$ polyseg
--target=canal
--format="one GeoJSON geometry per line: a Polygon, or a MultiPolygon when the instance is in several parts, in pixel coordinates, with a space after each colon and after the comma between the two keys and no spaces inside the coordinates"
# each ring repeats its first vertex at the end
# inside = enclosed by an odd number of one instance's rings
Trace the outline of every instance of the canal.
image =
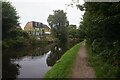
{"type": "Polygon", "coordinates": [[[17,49],[13,48],[11,49],[3,50],[3,55],[2,62],[3,62],[2,64],[3,70],[2,72],[3,78],[11,78],[15,79],[20,78],[43,78],[46,72],[55,64],[58,59],[60,59],[63,54],[74,45],[78,42],[71,42],[69,43],[65,43],[67,44],[59,43],[49,44],[45,45],[47,44],[35,45],[37,46],[24,47],[17,49]]]}

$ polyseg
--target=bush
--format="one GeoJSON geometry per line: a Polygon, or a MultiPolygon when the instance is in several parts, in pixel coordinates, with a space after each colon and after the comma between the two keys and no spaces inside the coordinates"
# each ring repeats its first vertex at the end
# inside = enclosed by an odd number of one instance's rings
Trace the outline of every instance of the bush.
{"type": "Polygon", "coordinates": [[[109,56],[108,58],[109,48],[108,50],[106,49],[102,51],[103,55],[102,56],[100,52],[99,54],[94,52],[93,53],[92,47],[89,47],[88,50],[89,55],[89,59],[90,65],[93,65],[91,66],[95,69],[96,77],[99,78],[113,78],[120,77],[119,75],[120,71],[120,69],[118,65],[112,65],[115,63],[112,61],[118,62],[118,60],[114,59],[115,60],[111,59],[114,57],[109,56]],[[113,62],[110,62],[111,61],[113,62]]]}
{"type": "Polygon", "coordinates": [[[29,39],[29,34],[26,32],[20,29],[16,29],[9,32],[9,38],[14,38],[21,37],[21,36],[26,38],[29,39]]]}
{"type": "Polygon", "coordinates": [[[31,40],[29,36],[29,34],[24,31],[20,29],[16,29],[9,32],[9,37],[7,37],[7,38],[3,40],[3,45],[2,43],[3,48],[5,48],[14,47],[14,48],[26,46],[30,44],[30,40],[31,40]]]}
{"type": "Polygon", "coordinates": [[[3,41],[3,48],[7,48],[12,47],[16,48],[20,47],[27,46],[29,43],[27,39],[23,37],[19,37],[15,39],[7,39],[3,41]]]}

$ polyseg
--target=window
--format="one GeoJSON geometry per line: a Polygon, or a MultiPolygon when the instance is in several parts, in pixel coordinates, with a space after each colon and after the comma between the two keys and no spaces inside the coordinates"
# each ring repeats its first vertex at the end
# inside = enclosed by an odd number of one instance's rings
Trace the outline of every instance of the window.
{"type": "Polygon", "coordinates": [[[37,26],[37,22],[36,21],[35,26],[37,26]]]}

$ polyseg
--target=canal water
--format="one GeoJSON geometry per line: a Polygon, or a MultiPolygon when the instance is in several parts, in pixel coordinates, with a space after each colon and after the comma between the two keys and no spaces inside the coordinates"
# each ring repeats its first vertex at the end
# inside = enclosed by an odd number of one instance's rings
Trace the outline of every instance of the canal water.
{"type": "Polygon", "coordinates": [[[3,78],[14,78],[12,79],[21,78],[43,78],[46,72],[55,64],[58,59],[60,59],[63,54],[74,45],[77,43],[75,42],[71,42],[73,43],[65,44],[61,44],[63,43],[57,44],[50,44],[44,45],[46,44],[39,45],[28,47],[23,47],[19,49],[14,49],[14,48],[3,51],[3,58],[2,62],[3,60],[2,67],[3,65],[3,70],[2,72],[3,78]]]}

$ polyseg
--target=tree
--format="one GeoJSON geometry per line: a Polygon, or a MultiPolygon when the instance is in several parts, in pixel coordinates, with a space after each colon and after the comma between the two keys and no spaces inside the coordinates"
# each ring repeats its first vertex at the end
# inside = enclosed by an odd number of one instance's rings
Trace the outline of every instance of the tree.
{"type": "Polygon", "coordinates": [[[64,42],[68,41],[67,40],[67,35],[68,35],[67,31],[67,27],[69,24],[68,20],[67,19],[66,13],[62,10],[55,10],[53,15],[49,15],[49,16],[47,20],[49,24],[50,25],[52,30],[52,34],[61,41],[64,42]]]}
{"type": "Polygon", "coordinates": [[[119,28],[120,29],[119,25],[120,15],[119,16],[120,7],[119,9],[120,5],[119,3],[86,3],[84,4],[85,10],[86,11],[83,17],[83,22],[81,26],[82,33],[83,32],[87,35],[86,37],[90,40],[88,41],[92,42],[97,38],[104,38],[105,40],[114,42],[116,40],[120,40],[120,36],[117,34],[120,34],[119,28]],[[111,38],[112,36],[112,40],[111,38]]]}
{"type": "Polygon", "coordinates": [[[19,17],[18,17],[16,9],[12,6],[10,2],[2,2],[2,40],[3,38],[2,45],[3,49],[5,49],[11,47],[18,47],[25,46],[29,44],[31,44],[31,40],[30,42],[31,39],[28,33],[22,30],[23,29],[18,29],[16,26],[20,23],[18,21],[19,17]]]}
{"type": "Polygon", "coordinates": [[[4,40],[7,36],[8,38],[8,35],[10,31],[10,30],[15,29],[16,24],[17,25],[19,17],[18,16],[16,10],[11,4],[10,2],[2,2],[2,30],[3,38],[4,40]]]}
{"type": "MultiPolygon", "coordinates": [[[[120,77],[120,44],[120,25],[120,3],[116,3],[114,2],[108,3],[90,2],[86,2],[82,5],[77,4],[77,6],[80,10],[85,12],[83,16],[83,21],[82,21],[79,29],[80,31],[80,38],[83,38],[87,40],[87,44],[89,44],[89,49],[90,47],[91,51],[90,53],[94,56],[91,58],[95,58],[96,56],[96,59],[93,59],[93,66],[100,67],[100,65],[99,65],[96,66],[97,59],[99,63],[99,59],[100,57],[100,61],[104,63],[101,64],[102,69],[101,70],[99,69],[95,71],[97,72],[101,71],[102,72],[99,72],[103,74],[103,77],[113,77],[114,74],[114,77],[120,77]],[[96,60],[95,65],[94,64],[94,60],[96,60]],[[114,65],[114,69],[112,68],[114,65]],[[107,67],[106,65],[107,63],[107,67]],[[103,72],[102,70],[103,68],[103,72]]],[[[74,2],[77,0],[71,0],[74,2]]],[[[102,75],[100,76],[101,78],[102,76],[102,75]]],[[[94,0],[90,0],[92,1],[94,0]]]]}
{"type": "MultiPolygon", "coordinates": [[[[89,44],[92,50],[92,52],[98,54],[96,55],[101,55],[99,56],[103,61],[104,62],[108,62],[110,64],[115,66],[116,68],[116,73],[113,74],[117,77],[119,77],[120,69],[120,68],[118,70],[117,67],[120,67],[120,36],[119,34],[120,34],[120,3],[89,3],[86,2],[84,5],[84,8],[85,12],[83,18],[82,24],[80,26],[80,31],[82,35],[80,36],[82,36],[86,35],[85,36],[84,38],[88,40],[87,41],[89,44]]],[[[109,68],[108,70],[110,71],[106,71],[105,75],[110,74],[110,73],[108,72],[113,70],[109,68]]]]}
{"type": "Polygon", "coordinates": [[[78,31],[78,30],[76,25],[69,25],[68,30],[69,38],[78,38],[78,34],[79,36],[78,31]]]}

